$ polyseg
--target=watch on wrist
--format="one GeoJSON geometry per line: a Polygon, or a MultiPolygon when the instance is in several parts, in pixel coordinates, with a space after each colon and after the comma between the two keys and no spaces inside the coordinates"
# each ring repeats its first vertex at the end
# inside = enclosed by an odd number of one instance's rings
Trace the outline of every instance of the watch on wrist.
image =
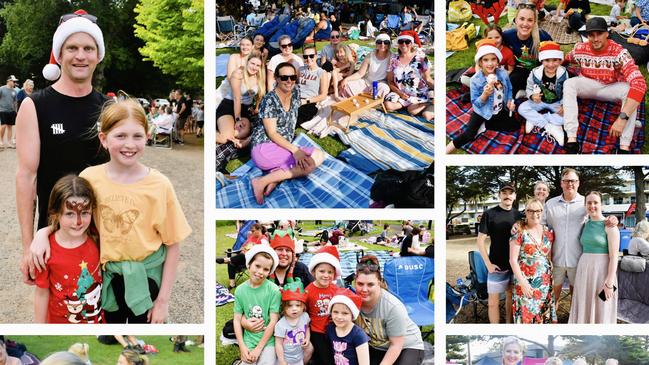
{"type": "Polygon", "coordinates": [[[235,121],[237,122],[241,120],[241,117],[235,117],[235,121]]]}
{"type": "Polygon", "coordinates": [[[619,115],[619,118],[625,120],[629,121],[629,117],[625,112],[621,112],[619,115]]]}

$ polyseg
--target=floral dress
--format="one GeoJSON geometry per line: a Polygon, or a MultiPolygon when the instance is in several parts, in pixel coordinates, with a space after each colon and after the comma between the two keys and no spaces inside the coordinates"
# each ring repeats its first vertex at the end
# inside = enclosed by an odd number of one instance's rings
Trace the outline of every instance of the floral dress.
{"type": "Polygon", "coordinates": [[[533,290],[532,298],[524,296],[518,281],[514,275],[513,311],[514,323],[556,323],[557,319],[552,292],[552,266],[550,255],[554,238],[553,233],[544,227],[541,243],[537,241],[526,229],[513,234],[512,239],[515,243],[521,246],[518,261],[522,275],[527,279],[533,290]]]}
{"type": "Polygon", "coordinates": [[[388,72],[392,72],[394,76],[394,81],[400,90],[410,96],[413,97],[419,98],[419,102],[425,102],[429,101],[428,94],[429,89],[424,75],[429,72],[430,65],[428,60],[424,55],[417,53],[408,64],[404,65],[400,63],[398,54],[393,55],[388,66],[388,72]]]}

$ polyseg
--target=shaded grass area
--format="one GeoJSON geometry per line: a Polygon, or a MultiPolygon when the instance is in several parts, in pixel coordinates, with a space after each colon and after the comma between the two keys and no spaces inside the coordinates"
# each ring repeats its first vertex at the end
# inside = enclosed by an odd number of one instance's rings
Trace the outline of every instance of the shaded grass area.
{"type": "MultiPolygon", "coordinates": [[[[314,142],[320,146],[325,151],[332,156],[336,157],[339,153],[348,148],[349,147],[344,144],[336,137],[331,136],[327,136],[323,138],[313,138],[314,142]]],[[[227,172],[232,172],[245,163],[251,158],[248,155],[241,158],[229,161],[226,167],[227,172]]],[[[357,44],[361,46],[374,47],[374,40],[347,40],[342,42],[344,44],[357,44]]],[[[238,49],[232,48],[220,48],[216,50],[216,55],[237,53],[238,49]]],[[[316,48],[318,52],[328,44],[328,41],[320,41],[316,43],[316,48]]],[[[217,89],[223,81],[224,77],[216,77],[216,85],[217,89]]],[[[295,134],[298,135],[301,133],[307,133],[307,131],[301,128],[297,128],[295,134]]],[[[301,55],[303,48],[294,50],[295,54],[301,55]]],[[[431,61],[431,65],[434,64],[432,55],[429,55],[429,60],[431,61]]],[[[396,52],[396,49],[392,48],[392,53],[396,52]]]]}
{"type": "MultiPolygon", "coordinates": [[[[28,351],[34,354],[42,360],[50,354],[59,351],[66,351],[73,343],[85,343],[89,344],[89,357],[92,363],[96,365],[111,365],[115,364],[123,348],[119,344],[113,345],[105,345],[98,342],[96,336],[7,336],[10,339],[26,345],[28,351]]],[[[203,364],[204,354],[204,350],[195,346],[187,347],[191,351],[187,353],[176,353],[172,352],[173,346],[169,339],[171,335],[162,335],[160,336],[138,336],[138,339],[145,341],[145,343],[154,345],[160,352],[156,354],[148,355],[149,359],[152,364],[168,365],[192,365],[203,364]]],[[[192,335],[189,339],[196,340],[192,335]]]]}
{"type": "MultiPolygon", "coordinates": [[[[447,71],[456,70],[471,67],[474,63],[474,56],[476,52],[475,39],[469,43],[469,49],[455,53],[446,59],[446,67],[447,71]]],[[[591,13],[595,15],[609,15],[611,7],[606,5],[590,3],[591,13]]],[[[649,123],[645,122],[645,142],[642,149],[643,154],[649,153],[649,123]]],[[[640,70],[644,77],[649,86],[649,72],[645,65],[638,65],[640,70]]],[[[507,18],[506,13],[501,16],[498,24],[504,29],[507,25],[507,18]]],[[[484,28],[484,24],[480,19],[474,18],[469,22],[481,27],[481,33],[484,28]]],[[[566,55],[573,47],[573,45],[561,45],[562,50],[566,55]]],[[[559,0],[550,0],[546,1],[547,5],[557,6],[559,0]]],[[[459,154],[465,154],[465,151],[459,149],[454,153],[459,154]]],[[[649,106],[649,101],[645,100],[645,111],[649,106]]],[[[451,140],[446,138],[447,144],[451,140]]],[[[483,35],[479,34],[478,39],[483,35]]],[[[621,14],[629,16],[631,14],[621,14]]],[[[455,85],[446,87],[455,87],[455,85]]]]}
{"type": "MultiPolygon", "coordinates": [[[[223,327],[228,320],[232,319],[234,307],[233,303],[228,304],[216,308],[216,356],[219,365],[225,364],[230,365],[234,360],[239,358],[239,350],[237,346],[222,346],[219,338],[222,332],[223,327]]],[[[217,257],[223,256],[225,251],[233,246],[235,239],[226,236],[226,234],[236,233],[236,226],[234,221],[216,221],[216,253],[217,257]]],[[[387,250],[392,252],[399,251],[399,248],[368,244],[363,242],[359,242],[359,238],[375,236],[379,235],[383,229],[383,224],[386,223],[390,224],[391,233],[397,233],[401,226],[401,221],[374,221],[374,226],[371,232],[363,236],[359,236],[357,232],[351,239],[356,243],[370,250],[387,250]]],[[[227,288],[228,282],[227,265],[216,265],[216,281],[227,288]]],[[[314,221],[302,221],[299,225],[304,231],[308,231],[330,226],[334,225],[334,221],[324,221],[321,224],[315,225],[314,221]]],[[[317,240],[317,237],[300,237],[310,242],[317,240]]],[[[428,332],[432,330],[434,326],[428,326],[423,328],[422,332],[428,332]]],[[[425,339],[432,344],[434,344],[434,334],[425,339]]],[[[434,290],[430,294],[431,301],[433,300],[434,290]]],[[[430,230],[431,236],[434,230],[430,230]]]]}

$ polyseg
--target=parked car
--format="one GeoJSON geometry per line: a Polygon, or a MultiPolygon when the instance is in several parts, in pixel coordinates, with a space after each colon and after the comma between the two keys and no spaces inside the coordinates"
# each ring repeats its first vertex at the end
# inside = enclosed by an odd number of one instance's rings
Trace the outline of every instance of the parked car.
{"type": "Polygon", "coordinates": [[[148,107],[150,104],[148,100],[144,98],[137,98],[137,99],[144,108],[148,107]]]}
{"type": "Polygon", "coordinates": [[[171,105],[170,104],[168,100],[163,98],[158,98],[154,100],[156,106],[158,107],[162,105],[167,106],[171,105]]]}
{"type": "Polygon", "coordinates": [[[469,224],[467,223],[460,223],[462,224],[457,224],[453,225],[451,224],[447,225],[447,236],[460,235],[471,235],[471,228],[469,224]]]}

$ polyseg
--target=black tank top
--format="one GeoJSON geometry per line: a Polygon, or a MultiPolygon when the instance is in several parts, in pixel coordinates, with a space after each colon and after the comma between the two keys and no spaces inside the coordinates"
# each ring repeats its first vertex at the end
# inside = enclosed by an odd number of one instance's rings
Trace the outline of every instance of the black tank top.
{"type": "Polygon", "coordinates": [[[87,167],[100,164],[108,161],[108,155],[101,147],[97,134],[97,123],[103,104],[109,99],[94,90],[89,94],[82,97],[72,97],[61,94],[50,86],[32,94],[37,115],[40,140],[40,160],[37,172],[37,188],[39,219],[38,229],[47,225],[47,208],[50,192],[58,179],[68,174],[78,174],[87,167]]]}

